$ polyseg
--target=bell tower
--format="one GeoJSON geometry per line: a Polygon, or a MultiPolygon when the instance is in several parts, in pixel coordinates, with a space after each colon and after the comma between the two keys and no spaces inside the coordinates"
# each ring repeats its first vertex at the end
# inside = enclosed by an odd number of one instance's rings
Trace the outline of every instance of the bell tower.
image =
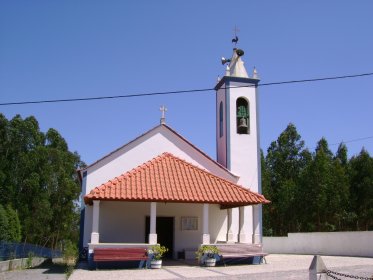
{"type": "MultiPolygon", "coordinates": [[[[261,174],[259,128],[259,118],[258,93],[257,88],[259,81],[255,68],[252,77],[248,75],[242,60],[245,51],[234,47],[231,59],[222,58],[223,65],[227,64],[225,74],[217,84],[215,88],[216,92],[216,120],[217,161],[233,173],[239,177],[237,181],[238,184],[249,188],[255,192],[261,193],[261,174]]],[[[247,243],[261,243],[261,210],[260,206],[249,206],[238,209],[232,209],[232,216],[231,221],[239,220],[236,225],[232,224],[231,233],[227,232],[227,241],[247,243]]]]}

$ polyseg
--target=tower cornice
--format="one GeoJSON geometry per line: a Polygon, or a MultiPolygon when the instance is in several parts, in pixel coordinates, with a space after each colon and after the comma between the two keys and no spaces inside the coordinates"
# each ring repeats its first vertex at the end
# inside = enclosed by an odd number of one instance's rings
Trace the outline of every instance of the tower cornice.
{"type": "Polygon", "coordinates": [[[249,78],[241,77],[229,76],[225,76],[221,78],[221,79],[217,84],[214,89],[216,90],[220,89],[222,85],[230,81],[233,82],[243,83],[252,84],[253,84],[256,88],[260,80],[258,79],[249,78]]]}

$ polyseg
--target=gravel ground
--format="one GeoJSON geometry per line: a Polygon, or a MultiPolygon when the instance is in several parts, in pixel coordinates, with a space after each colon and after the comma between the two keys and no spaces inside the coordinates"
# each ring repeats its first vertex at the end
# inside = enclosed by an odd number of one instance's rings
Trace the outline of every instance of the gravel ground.
{"type": "MultiPolygon", "coordinates": [[[[80,264],[74,271],[69,280],[91,280],[102,279],[106,280],[117,279],[149,279],[153,280],[162,279],[188,279],[190,278],[202,280],[219,280],[228,279],[233,280],[250,279],[267,280],[271,279],[302,280],[309,278],[309,274],[308,269],[314,256],[306,255],[273,255],[266,256],[267,264],[255,265],[240,265],[220,266],[212,268],[200,267],[196,265],[179,261],[167,261],[162,269],[157,270],[145,269],[102,269],[90,271],[84,263],[80,264]]],[[[369,277],[373,277],[373,258],[342,257],[328,256],[323,256],[322,258],[327,268],[334,271],[358,276],[369,277]]],[[[21,279],[30,280],[47,279],[56,280],[65,279],[65,268],[57,265],[50,265],[33,269],[0,273],[0,280],[6,280],[21,279]]],[[[338,279],[352,279],[342,277],[338,279]]]]}
{"type": "Polygon", "coordinates": [[[66,268],[64,265],[50,263],[46,263],[41,266],[29,269],[10,271],[0,273],[0,280],[46,280],[44,279],[53,280],[65,280],[66,276],[65,272],[66,268]]]}
{"type": "MultiPolygon", "coordinates": [[[[238,265],[222,266],[211,268],[206,268],[175,261],[166,263],[161,270],[142,269],[102,270],[89,271],[86,267],[82,266],[74,271],[70,280],[85,280],[108,279],[149,279],[153,280],[162,279],[187,279],[191,278],[198,279],[215,279],[219,280],[226,279],[236,280],[243,279],[287,279],[297,279],[302,280],[310,278],[308,270],[314,256],[306,255],[270,255],[266,257],[268,263],[260,265],[238,265]]],[[[373,258],[338,257],[330,256],[321,257],[328,269],[339,272],[368,277],[373,276],[373,258]]]]}

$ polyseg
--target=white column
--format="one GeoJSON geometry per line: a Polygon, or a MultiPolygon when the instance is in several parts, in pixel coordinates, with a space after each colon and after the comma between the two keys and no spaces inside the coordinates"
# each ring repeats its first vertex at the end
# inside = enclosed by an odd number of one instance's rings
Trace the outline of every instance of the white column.
{"type": "Polygon", "coordinates": [[[239,243],[248,243],[248,241],[247,234],[245,229],[246,225],[246,219],[244,218],[247,218],[245,214],[246,207],[240,207],[239,210],[239,243]]]}
{"type": "Polygon", "coordinates": [[[203,215],[202,220],[203,226],[202,231],[203,229],[202,244],[210,244],[209,224],[209,204],[203,204],[203,215]]]}
{"type": "Polygon", "coordinates": [[[99,205],[100,207],[100,201],[98,200],[93,200],[93,211],[92,226],[91,239],[91,243],[96,244],[100,243],[99,242],[99,214],[100,210],[99,205]]]}
{"type": "Polygon", "coordinates": [[[253,230],[252,243],[255,244],[259,244],[261,243],[260,226],[259,228],[260,216],[260,210],[259,205],[254,205],[252,206],[253,210],[252,212],[253,214],[253,230]]]}
{"type": "Polygon", "coordinates": [[[227,243],[233,243],[234,241],[234,236],[232,228],[232,208],[228,209],[227,210],[227,220],[228,224],[227,231],[227,237],[226,239],[227,243]]]}
{"type": "Polygon", "coordinates": [[[156,225],[156,209],[157,203],[155,202],[151,202],[150,205],[150,227],[149,240],[149,244],[157,244],[157,240],[156,225]]]}

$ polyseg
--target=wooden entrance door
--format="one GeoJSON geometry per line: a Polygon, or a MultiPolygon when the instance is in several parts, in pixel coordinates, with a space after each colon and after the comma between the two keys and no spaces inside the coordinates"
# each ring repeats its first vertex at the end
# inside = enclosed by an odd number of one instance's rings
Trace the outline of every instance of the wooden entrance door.
{"type": "MultiPolygon", "coordinates": [[[[174,217],[157,217],[156,220],[156,226],[157,240],[160,245],[166,246],[169,250],[165,256],[165,258],[172,258],[173,256],[174,233],[174,217]]],[[[150,231],[150,217],[148,216],[146,218],[145,237],[145,241],[147,244],[149,239],[148,239],[150,231]]]]}

